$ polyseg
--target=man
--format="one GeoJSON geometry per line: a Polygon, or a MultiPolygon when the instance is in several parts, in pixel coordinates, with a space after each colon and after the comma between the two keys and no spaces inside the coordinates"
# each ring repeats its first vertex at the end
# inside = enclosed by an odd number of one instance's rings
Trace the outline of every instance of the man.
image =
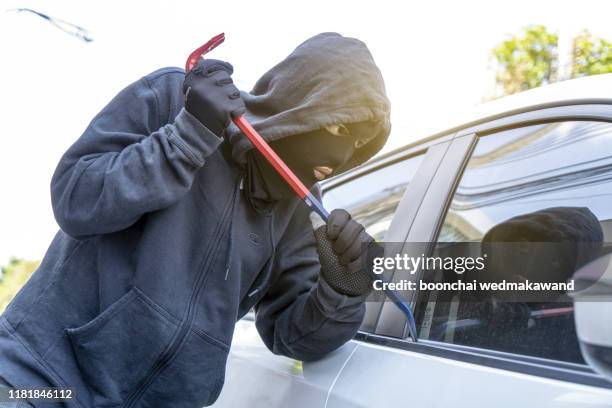
{"type": "Polygon", "coordinates": [[[372,240],[345,211],[335,211],[316,243],[307,209],[231,122],[229,117],[242,113],[308,186],[367,160],[383,146],[390,132],[389,108],[382,77],[364,43],[332,33],[323,33],[308,40],[258,81],[251,93],[239,92],[231,82],[232,66],[222,61],[203,60],[187,76],[181,69],[167,68],[149,74],[120,92],[93,120],[84,133],[63,156],[53,177],[51,188],[54,213],[61,228],[37,271],[17,296],[0,321],[0,376],[5,384],[16,388],[71,387],[77,391],[71,406],[174,407],[197,407],[214,403],[223,385],[226,360],[235,322],[255,307],[257,329],[272,352],[311,361],[339,347],[354,335],[362,320],[369,279],[360,257],[363,243],[372,240]],[[317,246],[322,252],[331,246],[333,253],[319,260],[317,246]]]}

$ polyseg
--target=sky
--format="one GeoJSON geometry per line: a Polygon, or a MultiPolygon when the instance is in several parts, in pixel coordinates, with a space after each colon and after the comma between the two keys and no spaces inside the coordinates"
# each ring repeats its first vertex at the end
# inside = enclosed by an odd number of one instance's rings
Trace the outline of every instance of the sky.
{"type": "Polygon", "coordinates": [[[428,136],[443,119],[471,109],[492,92],[494,81],[490,51],[496,45],[529,24],[542,24],[568,38],[585,27],[597,36],[612,39],[612,3],[606,0],[558,1],[541,0],[483,1],[442,1],[402,2],[394,0],[362,1],[312,0],[305,2],[275,1],[233,1],[230,6],[225,2],[189,1],[22,1],[4,0],[0,12],[0,118],[2,124],[0,158],[0,265],[6,264],[11,256],[28,259],[41,259],[58,228],[52,213],[49,188],[52,173],[63,152],[80,136],[91,119],[121,89],[146,74],[164,66],[183,66],[188,54],[215,34],[226,32],[226,42],[211,53],[211,57],[228,61],[235,66],[234,80],[240,89],[249,90],[259,77],[306,39],[320,32],[333,31],[363,40],[368,46],[383,75],[392,107],[392,133],[385,151],[428,136]],[[27,7],[90,29],[94,42],[86,43],[64,33],[45,21],[30,14],[4,10],[27,7]]]}

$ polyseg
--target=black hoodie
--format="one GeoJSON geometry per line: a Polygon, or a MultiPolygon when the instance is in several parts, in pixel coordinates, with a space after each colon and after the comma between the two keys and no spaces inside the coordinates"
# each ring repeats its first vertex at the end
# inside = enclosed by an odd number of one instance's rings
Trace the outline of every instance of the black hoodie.
{"type": "MultiPolygon", "coordinates": [[[[183,108],[182,84],[185,72],[175,67],[155,71],[125,88],[93,119],[83,134],[62,157],[52,179],[51,191],[54,214],[61,227],[38,269],[0,318],[0,378],[18,388],[55,386],[75,388],[77,398],[67,405],[85,407],[199,407],[214,403],[221,389],[235,322],[255,306],[256,327],[272,352],[304,360],[316,359],[346,342],[356,333],[365,311],[361,300],[339,295],[319,278],[319,263],[307,208],[295,198],[277,201],[269,213],[256,212],[243,197],[244,156],[251,145],[234,127],[228,129],[225,142],[207,129],[183,108]]],[[[286,137],[331,124],[370,120],[378,123],[376,138],[356,153],[352,165],[370,158],[384,143],[389,132],[389,108],[381,76],[363,42],[328,32],[305,41],[285,60],[265,74],[251,93],[243,93],[250,120],[268,141],[286,137]]]]}

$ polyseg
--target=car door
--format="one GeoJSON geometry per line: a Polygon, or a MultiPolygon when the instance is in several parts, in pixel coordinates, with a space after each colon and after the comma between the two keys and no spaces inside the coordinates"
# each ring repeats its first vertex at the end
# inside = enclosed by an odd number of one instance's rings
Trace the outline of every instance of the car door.
{"type": "MultiPolygon", "coordinates": [[[[360,335],[355,349],[335,382],[326,408],[395,406],[444,407],[451,405],[461,407],[485,406],[506,407],[612,407],[612,385],[593,372],[581,358],[574,328],[572,303],[526,304],[524,314],[501,313],[493,320],[484,312],[467,308],[461,294],[449,302],[440,302],[435,292],[416,292],[410,300],[417,318],[419,343],[407,339],[406,320],[392,303],[384,302],[374,333],[360,335]]],[[[406,226],[398,212],[391,227],[396,239],[404,236],[405,246],[420,242],[427,253],[432,253],[440,243],[451,241],[479,242],[490,229],[514,216],[534,213],[551,207],[580,208],[593,214],[605,240],[610,240],[612,217],[612,122],[612,106],[587,104],[537,110],[503,118],[463,130],[454,138],[421,203],[416,217],[406,226]]],[[[415,279],[396,271],[392,280],[415,279]]],[[[570,224],[573,219],[567,217],[562,224],[570,224]]]]}
{"type": "MultiPolygon", "coordinates": [[[[351,341],[317,362],[303,362],[271,353],[262,342],[255,327],[252,313],[237,323],[227,365],[226,382],[215,407],[325,407],[330,390],[342,367],[356,348],[356,343],[351,341]]],[[[426,156],[427,144],[423,144],[388,155],[349,174],[329,181],[323,188],[323,203],[327,209],[344,208],[356,219],[361,222],[374,237],[380,240],[384,239],[392,219],[402,199],[409,189],[412,203],[418,205],[418,197],[423,195],[425,189],[421,186],[432,178],[442,155],[432,153],[426,156]],[[421,181],[412,185],[415,178],[421,181]]],[[[364,322],[361,329],[362,333],[373,333],[381,304],[367,304],[364,322]]]]}

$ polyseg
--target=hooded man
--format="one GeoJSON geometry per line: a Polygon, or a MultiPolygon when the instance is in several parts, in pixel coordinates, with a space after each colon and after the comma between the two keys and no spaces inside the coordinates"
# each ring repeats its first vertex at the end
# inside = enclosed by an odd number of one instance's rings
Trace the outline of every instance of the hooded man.
{"type": "Polygon", "coordinates": [[[39,268],[9,306],[0,321],[0,379],[4,385],[19,388],[63,387],[77,390],[70,407],[198,407],[212,404],[220,394],[235,323],[254,307],[257,329],[270,351],[301,360],[316,360],[352,338],[361,324],[370,277],[360,261],[363,242],[372,242],[361,226],[342,210],[333,211],[324,234],[314,235],[307,207],[300,202],[250,143],[229,120],[242,112],[307,186],[366,161],[384,145],[390,131],[389,108],[382,77],[364,43],[333,33],[323,33],[306,41],[259,80],[251,93],[239,92],[231,82],[232,66],[224,61],[203,60],[187,75],[179,68],[166,68],[153,72],[124,89],[93,119],[84,133],[62,157],[51,182],[53,210],[60,228],[39,268]],[[333,253],[321,260],[316,249],[332,247],[333,253]]]}

